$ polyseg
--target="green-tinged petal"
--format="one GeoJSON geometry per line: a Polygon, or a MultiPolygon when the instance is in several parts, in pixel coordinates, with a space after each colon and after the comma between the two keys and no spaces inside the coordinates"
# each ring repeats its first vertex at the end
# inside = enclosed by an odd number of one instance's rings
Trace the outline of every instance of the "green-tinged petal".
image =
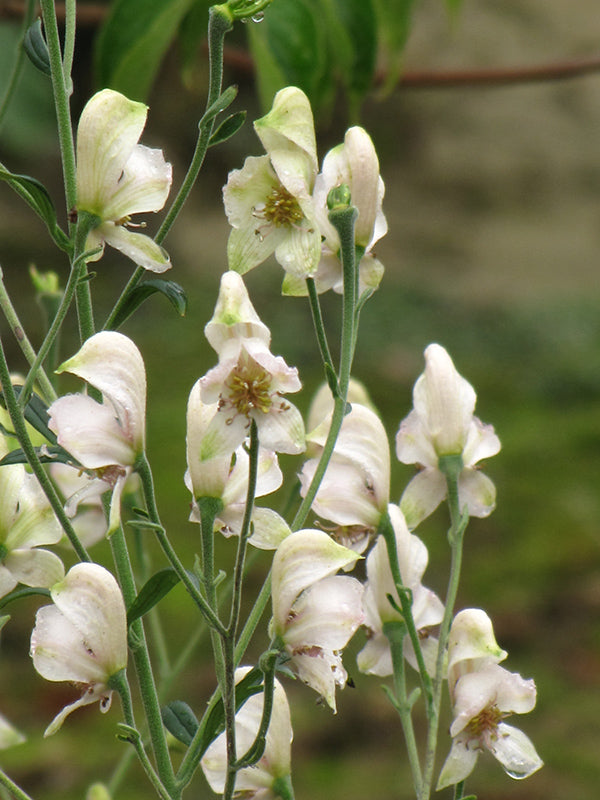
{"type": "Polygon", "coordinates": [[[416,474],[404,491],[400,500],[400,506],[410,530],[415,528],[428,516],[435,510],[445,497],[447,492],[446,480],[442,474],[436,470],[424,469],[416,474]]]}
{"type": "Polygon", "coordinates": [[[163,208],[169,194],[172,178],[172,166],[165,161],[162,150],[149,148],[142,145],[136,145],[123,168],[122,174],[111,195],[106,198],[102,219],[116,221],[138,213],[155,212],[163,208]]]}
{"type": "Polygon", "coordinates": [[[258,411],[251,412],[258,426],[258,436],[261,446],[277,452],[292,454],[299,454],[305,450],[305,441],[304,424],[302,416],[297,408],[288,402],[284,402],[278,409],[265,413],[258,411]]]}
{"type": "Polygon", "coordinates": [[[27,738],[21,733],[0,713],[0,749],[5,749],[24,742],[27,738]]]}
{"type": "Polygon", "coordinates": [[[147,114],[147,108],[144,104],[132,101],[119,93],[105,88],[93,96],[84,108],[79,121],[77,139],[77,201],[79,210],[85,210],[104,218],[104,206],[106,197],[118,182],[128,159],[143,130],[147,114]]]}
{"type": "Polygon", "coordinates": [[[233,338],[259,338],[269,347],[271,337],[269,329],[262,321],[256,312],[251,302],[243,280],[236,271],[226,271],[221,278],[219,293],[213,316],[204,329],[205,336],[215,351],[220,354],[225,342],[233,338]]]}
{"type": "Polygon", "coordinates": [[[451,750],[442,768],[438,781],[436,789],[438,791],[449,786],[455,785],[463,781],[470,775],[474,768],[478,758],[479,750],[475,749],[469,749],[464,741],[454,740],[452,744],[451,750]]]}
{"type": "Polygon", "coordinates": [[[317,581],[335,573],[339,570],[356,562],[360,558],[358,554],[338,544],[325,532],[316,530],[301,530],[290,535],[281,544],[276,552],[273,563],[273,614],[276,634],[280,634],[284,632],[288,615],[295,600],[302,591],[317,581]]]}
{"type": "Polygon", "coordinates": [[[147,270],[157,273],[161,273],[171,268],[170,258],[166,251],[152,239],[146,235],[132,231],[123,225],[105,221],[99,229],[100,234],[108,244],[117,249],[137,264],[147,270]]]}
{"type": "Polygon", "coordinates": [[[521,779],[528,777],[541,768],[543,763],[530,739],[520,730],[504,723],[499,723],[497,735],[491,743],[490,750],[495,757],[502,765],[507,774],[512,778],[521,779]]]}
{"type": "Polygon", "coordinates": [[[289,228],[288,234],[275,249],[275,258],[286,272],[305,278],[313,275],[317,269],[321,254],[321,240],[320,233],[316,225],[308,220],[304,220],[301,225],[289,228]]]}
{"type": "Polygon", "coordinates": [[[291,530],[285,520],[276,512],[270,508],[254,507],[252,517],[253,533],[249,540],[252,545],[258,549],[273,550],[277,549],[283,541],[286,538],[291,534],[291,530]]]}
{"type": "Polygon", "coordinates": [[[55,554],[47,550],[32,548],[32,549],[12,551],[6,558],[4,563],[6,567],[14,576],[18,582],[27,586],[38,587],[50,587],[64,577],[64,567],[60,558],[55,554]]]}
{"type": "Polygon", "coordinates": [[[12,572],[1,563],[0,564],[0,598],[5,596],[16,587],[18,582],[12,572]]]}
{"type": "Polygon", "coordinates": [[[258,220],[254,220],[252,225],[238,228],[232,228],[228,239],[227,250],[228,264],[229,268],[239,273],[244,274],[267,259],[287,236],[288,231],[286,227],[261,226],[258,220]]]}
{"type": "Polygon", "coordinates": [[[494,509],[496,504],[496,489],[494,484],[488,476],[478,470],[465,468],[461,473],[459,477],[459,504],[462,509],[465,505],[468,509],[469,515],[480,518],[484,518],[490,515],[494,509]]]}

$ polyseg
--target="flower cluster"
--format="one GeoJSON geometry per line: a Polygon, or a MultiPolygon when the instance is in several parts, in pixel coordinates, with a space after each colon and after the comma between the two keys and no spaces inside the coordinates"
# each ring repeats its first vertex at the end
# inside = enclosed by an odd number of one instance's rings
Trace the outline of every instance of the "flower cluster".
{"type": "Polygon", "coordinates": [[[347,130],[344,142],[326,155],[319,174],[312,112],[307,96],[297,87],[287,87],[276,94],[271,111],[253,124],[267,155],[247,158],[242,169],[231,172],[223,193],[226,213],[232,228],[228,244],[229,268],[244,274],[273,254],[285,271],[283,293],[293,295],[306,294],[306,277],[314,278],[319,293],[331,289],[341,291],[342,275],[339,257],[339,236],[327,218],[327,198],[330,191],[343,184],[349,188],[352,202],[358,211],[354,242],[360,251],[360,291],[378,288],[384,269],[371,250],[388,229],[382,209],[384,187],[374,146],[368,134],[360,126],[347,130]]]}

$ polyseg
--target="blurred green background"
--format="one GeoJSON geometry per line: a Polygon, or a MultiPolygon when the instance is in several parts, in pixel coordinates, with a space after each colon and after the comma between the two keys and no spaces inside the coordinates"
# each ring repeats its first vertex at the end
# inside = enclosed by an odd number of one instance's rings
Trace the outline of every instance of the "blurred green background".
{"type": "MultiPolygon", "coordinates": [[[[469,525],[459,607],[482,606],[494,620],[498,641],[510,654],[505,666],[537,680],[538,706],[532,714],[512,722],[530,734],[547,766],[525,782],[511,782],[492,759],[485,756],[467,787],[484,800],[590,799],[596,796],[600,767],[600,289],[598,262],[600,239],[600,74],[573,80],[499,88],[410,90],[399,87],[387,96],[371,95],[359,119],[375,140],[386,185],[385,211],[391,231],[376,250],[387,271],[381,288],[364,309],[355,374],[367,384],[392,438],[410,407],[412,384],[422,370],[422,350],[432,340],[443,344],[478,392],[478,415],[496,427],[504,449],[485,466],[498,488],[498,507],[491,518],[469,525]]],[[[213,152],[189,203],[166,243],[174,265],[170,277],[183,285],[189,295],[189,314],[181,320],[159,299],[149,302],[124,329],[140,346],[147,362],[149,446],[155,467],[161,513],[175,544],[191,557],[197,546],[197,531],[187,520],[189,499],[181,478],[185,468],[185,407],[190,386],[215,360],[201,333],[212,312],[221,273],[226,267],[227,226],[219,195],[228,171],[261,150],[249,123],[235,139],[213,152]]],[[[298,800],[412,797],[398,721],[375,680],[358,674],[352,660],[362,641],[360,635],[344,659],[357,687],[341,692],[335,718],[304,686],[289,686],[295,734],[292,759],[298,800]]],[[[422,0],[405,55],[405,70],[524,65],[594,55],[600,41],[600,18],[595,0],[467,0],[453,26],[438,1],[422,0]]],[[[66,687],[47,684],[35,674],[26,654],[35,605],[19,610],[4,631],[0,656],[0,710],[31,737],[29,744],[2,753],[1,765],[36,798],[83,798],[88,781],[107,775],[112,758],[126,747],[113,740],[118,711],[102,716],[93,708],[76,713],[57,736],[39,746],[42,729],[73,693],[66,687]]],[[[61,185],[47,84],[28,66],[18,99],[0,135],[0,158],[16,172],[25,171],[45,181],[61,209],[61,185]]],[[[27,281],[28,263],[66,275],[66,262],[49,247],[45,230],[6,186],[0,186],[0,266],[33,342],[39,342],[43,325],[27,281]]],[[[322,376],[311,337],[310,312],[302,300],[279,297],[280,267],[271,261],[247,277],[253,302],[273,333],[273,350],[299,366],[305,389],[297,403],[304,411],[322,376]]],[[[171,53],[149,98],[150,112],[144,144],[163,147],[179,182],[192,149],[203,98],[180,89],[177,53],[171,53]]],[[[431,551],[426,583],[443,595],[447,565],[444,515],[440,511],[417,530],[431,551]]],[[[112,251],[97,266],[98,317],[103,319],[127,278],[130,266],[112,251]]],[[[211,670],[200,654],[185,671],[178,694],[201,713],[212,686],[211,670]]],[[[185,644],[193,614],[178,588],[167,601],[165,613],[176,651],[185,644]]],[[[320,157],[342,138],[348,120],[342,101],[318,134],[320,157]]],[[[260,114],[250,73],[229,66],[226,80],[240,84],[239,108],[248,108],[250,121],[260,114]]],[[[91,31],[81,31],[77,61],[82,77],[73,105],[79,110],[90,90],[88,53],[91,31]]],[[[150,795],[136,767],[119,797],[133,800],[150,795]]],[[[394,463],[392,498],[397,500],[412,471],[394,463]]],[[[10,57],[11,23],[0,27],[0,60],[10,57]]],[[[324,311],[337,326],[338,299],[327,297],[324,311]]],[[[212,796],[200,776],[189,796],[212,796]]],[[[73,325],[62,346],[65,357],[76,347],[73,325]]],[[[16,369],[22,366],[15,344],[3,335],[16,369]]],[[[260,557],[255,582],[269,559],[260,557]]]]}

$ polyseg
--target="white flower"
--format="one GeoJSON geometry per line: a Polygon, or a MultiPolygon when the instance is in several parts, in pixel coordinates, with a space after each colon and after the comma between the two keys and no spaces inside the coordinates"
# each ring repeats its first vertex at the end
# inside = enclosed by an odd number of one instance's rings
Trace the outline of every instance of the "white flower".
{"type": "Polygon", "coordinates": [[[460,456],[463,466],[458,479],[459,503],[461,510],[466,507],[470,516],[486,517],[494,510],[496,493],[493,482],[477,469],[478,462],[499,452],[500,444],[492,426],[484,424],[473,415],[476,399],[474,388],[457,372],[447,351],[438,344],[431,344],[425,349],[426,371],[418,378],[413,391],[414,408],[401,424],[396,437],[396,451],[399,461],[408,464],[416,463],[421,469],[408,485],[401,499],[400,505],[411,529],[436,509],[447,493],[446,479],[439,467],[440,458],[447,456],[460,456]]]}
{"type": "Polygon", "coordinates": [[[76,355],[62,364],[57,371],[71,373],[83,379],[102,393],[102,404],[84,394],[67,395],[56,400],[48,409],[50,420],[49,426],[57,435],[57,440],[85,469],[93,471],[113,489],[109,523],[109,533],[115,530],[120,521],[120,498],[124,485],[132,470],[137,458],[144,450],[145,434],[146,377],[143,359],[136,345],[127,337],[117,332],[104,331],[96,334],[86,341],[76,355]]]}
{"type": "MultiPolygon", "coordinates": [[[[369,637],[367,643],[358,655],[357,662],[361,672],[383,676],[392,674],[393,669],[389,643],[383,631],[384,622],[402,621],[402,616],[390,603],[390,596],[400,608],[400,601],[390,569],[386,541],[380,535],[368,556],[366,564],[367,580],[364,599],[365,621],[369,637]]],[[[425,544],[415,535],[409,532],[401,511],[397,506],[389,504],[389,517],[395,533],[399,568],[404,587],[411,591],[412,599],[412,614],[416,629],[421,634],[421,646],[426,666],[430,673],[434,671],[437,652],[438,640],[428,634],[428,629],[439,624],[443,619],[444,606],[435,593],[422,585],[421,581],[428,562],[428,553],[425,544]]],[[[405,638],[405,655],[413,667],[417,665],[415,655],[409,639],[405,638]]]]}
{"type": "MultiPolygon", "coordinates": [[[[165,162],[162,151],[137,144],[146,122],[147,107],[141,103],[135,102],[110,89],[104,89],[93,96],[86,105],[80,117],[77,136],[77,210],[89,212],[99,218],[100,224],[91,232],[85,249],[104,248],[105,241],[146,269],[156,272],[163,272],[171,266],[168,256],[162,248],[146,235],[128,230],[131,214],[156,212],[164,206],[169,193],[172,177],[171,165],[165,162]]],[[[102,252],[91,258],[95,261],[102,256],[102,252]]]]}
{"type": "MultiPolygon", "coordinates": [[[[65,511],[70,518],[78,538],[85,547],[91,546],[104,538],[106,534],[108,525],[102,503],[102,495],[107,491],[107,485],[104,481],[65,463],[56,462],[50,465],[50,474],[61,495],[65,500],[65,511]]],[[[64,535],[61,544],[71,544],[64,535]]]]}
{"type": "MultiPolygon", "coordinates": [[[[345,184],[350,189],[351,202],[358,212],[355,228],[355,245],[365,251],[359,263],[359,297],[366,290],[375,290],[382,279],[384,269],[373,253],[373,247],[387,232],[387,222],[382,209],[384,185],[380,175],[378,158],[371,138],[363,128],[356,126],[347,130],[343,143],[329,151],[323,160],[322,171],[316,178],[313,196],[316,210],[318,226],[323,238],[322,253],[315,279],[317,290],[323,292],[331,288],[338,292],[342,292],[342,271],[339,256],[340,243],[338,233],[328,218],[327,198],[330,190],[345,184]]],[[[306,294],[306,287],[293,275],[287,275],[284,284],[284,294],[306,294]]]]}
{"type": "Polygon", "coordinates": [[[271,112],[255,122],[254,127],[268,155],[247,158],[243,168],[231,172],[223,192],[226,213],[232,228],[228,243],[228,258],[230,268],[242,274],[261,263],[273,253],[285,271],[303,279],[315,271],[320,257],[321,235],[316,223],[312,193],[317,170],[316,148],[312,113],[308,99],[301,90],[295,87],[287,87],[276,94],[271,112]]]}
{"type": "MultiPolygon", "coordinates": [[[[192,504],[191,521],[200,522],[200,516],[197,500],[202,497],[220,498],[224,506],[215,519],[215,529],[227,536],[239,534],[242,526],[247,496],[249,468],[249,457],[243,446],[238,447],[232,455],[225,442],[224,450],[219,447],[218,437],[207,436],[210,424],[218,409],[218,404],[207,405],[202,402],[200,381],[196,381],[189,396],[187,412],[187,457],[188,469],[185,476],[185,483],[192,493],[192,504]]],[[[284,520],[274,510],[254,506],[252,517],[253,533],[249,540],[254,546],[264,549],[275,549],[290,531],[284,520]]],[[[275,452],[259,448],[256,498],[276,491],[282,484],[282,475],[275,452]]]]}
{"type": "Polygon", "coordinates": [[[289,535],[281,544],[275,554],[272,573],[272,595],[273,609],[272,632],[283,644],[290,657],[289,665],[299,678],[321,694],[332,709],[336,712],[335,685],[343,687],[348,679],[342,664],[340,653],[363,620],[362,601],[363,586],[352,577],[334,575],[338,570],[354,563],[359,557],[356,553],[336,543],[324,531],[302,530],[289,535]]]}
{"type": "MultiPolygon", "coordinates": [[[[358,403],[352,403],[351,410],[344,418],[333,454],[312,506],[313,510],[320,516],[335,523],[340,528],[332,535],[343,544],[361,552],[366,548],[370,535],[376,531],[382,514],[386,512],[389,498],[390,460],[387,436],[381,421],[375,412],[358,403]]],[[[302,497],[306,494],[318,465],[331,423],[331,414],[307,436],[308,447],[316,454],[304,464],[300,476],[302,497]]]]}
{"type": "Polygon", "coordinates": [[[466,609],[457,614],[451,627],[448,649],[448,680],[453,716],[450,733],[453,738],[451,750],[442,769],[437,786],[438,790],[462,781],[473,771],[480,751],[489,750],[502,765],[509,776],[524,779],[544,765],[530,740],[522,731],[506,724],[503,720],[512,713],[527,713],[535,707],[536,689],[533,680],[525,680],[519,674],[510,672],[497,664],[508,655],[496,643],[491,620],[481,609],[466,609]]]}
{"type": "Polygon", "coordinates": [[[109,686],[110,678],[125,668],[127,661],[127,630],[125,604],[119,587],[113,575],[100,565],[84,562],[73,566],[62,581],[52,587],[51,594],[54,605],[41,607],[38,611],[31,639],[31,654],[35,668],[42,677],[52,681],[70,681],[84,686],[84,693],[78,700],[62,709],[45,732],[45,737],[55,733],[69,714],[76,708],[99,701],[101,711],[106,712],[111,704],[112,690],[109,686]]]}
{"type": "Polygon", "coordinates": [[[20,583],[29,586],[49,587],[64,576],[63,563],[57,555],[38,546],[55,544],[61,540],[62,530],[36,478],[27,472],[22,464],[1,466],[0,471],[0,597],[5,596],[20,583]]]}
{"type": "MultiPolygon", "coordinates": [[[[279,795],[276,789],[278,781],[289,777],[291,768],[291,743],[293,736],[292,732],[289,707],[285,693],[279,681],[275,680],[272,715],[267,732],[264,754],[255,765],[240,770],[236,776],[235,793],[256,800],[275,800],[279,795]]],[[[262,692],[248,698],[235,716],[236,754],[239,759],[252,745],[259,729],[263,708],[264,696],[262,692]]],[[[202,759],[201,765],[207,781],[215,793],[222,794],[225,786],[227,762],[226,743],[226,736],[224,732],[210,745],[202,759]]],[[[249,672],[249,666],[236,669],[235,676],[236,685],[249,672]]]]}
{"type": "Polygon", "coordinates": [[[261,445],[268,450],[296,454],[304,450],[304,425],[298,409],[283,399],[282,394],[299,391],[301,385],[296,368],[289,368],[283,358],[273,356],[269,349],[270,333],[267,327],[260,322],[247,295],[247,291],[241,278],[229,271],[223,277],[214,316],[206,327],[207,337],[219,355],[219,364],[200,379],[202,401],[207,404],[218,403],[217,411],[205,432],[207,452],[218,454],[233,453],[248,435],[252,419],[256,423],[261,445]]]}

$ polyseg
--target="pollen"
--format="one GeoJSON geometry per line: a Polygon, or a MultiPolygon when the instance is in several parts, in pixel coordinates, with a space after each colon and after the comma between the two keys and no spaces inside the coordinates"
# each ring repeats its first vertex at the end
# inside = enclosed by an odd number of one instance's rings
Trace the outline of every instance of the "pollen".
{"type": "Polygon", "coordinates": [[[304,218],[304,214],[296,198],[281,185],[272,191],[266,199],[264,207],[261,211],[261,216],[269,223],[279,227],[285,225],[295,225],[301,222],[304,218]]]}
{"type": "Polygon", "coordinates": [[[467,727],[469,734],[474,738],[479,739],[487,734],[493,736],[500,721],[502,720],[503,716],[499,709],[494,705],[483,709],[477,716],[472,719],[467,727]]]}
{"type": "Polygon", "coordinates": [[[227,390],[227,399],[225,403],[235,409],[237,413],[248,416],[251,411],[257,410],[267,414],[272,406],[271,384],[272,376],[254,364],[240,364],[230,375],[225,385],[227,390]]]}

